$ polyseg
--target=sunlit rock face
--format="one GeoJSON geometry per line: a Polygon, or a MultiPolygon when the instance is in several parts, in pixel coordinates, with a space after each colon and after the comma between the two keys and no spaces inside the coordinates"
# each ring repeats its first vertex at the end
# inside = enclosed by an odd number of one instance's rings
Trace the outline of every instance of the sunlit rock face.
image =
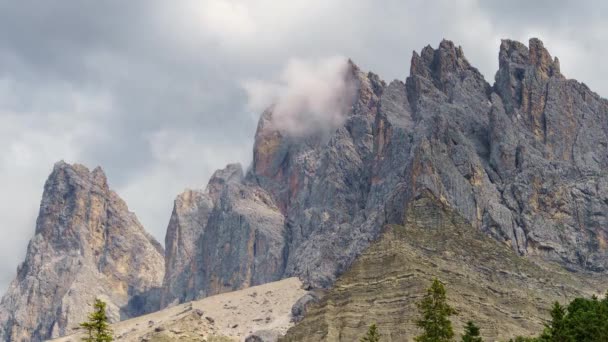
{"type": "Polygon", "coordinates": [[[162,283],[164,267],[162,246],[146,233],[133,213],[129,212],[126,205],[109,187],[103,171],[99,167],[92,171],[81,165],[59,162],[55,166],[45,185],[34,237],[29,244],[25,261],[19,266],[16,278],[10,285],[0,304],[0,341],[37,341],[70,333],[87,315],[95,298],[99,298],[107,302],[111,321],[115,321],[145,312],[148,308],[142,302],[139,308],[131,299],[158,289],[162,283]]]}
{"type": "Polygon", "coordinates": [[[428,46],[412,56],[410,76],[404,81],[386,83],[373,73],[364,73],[349,60],[343,76],[349,91],[340,126],[303,135],[283,130],[273,122],[273,106],[264,112],[260,119],[255,139],[252,165],[244,174],[221,181],[224,177],[215,177],[207,189],[192,197],[194,201],[184,210],[178,198],[167,236],[168,264],[180,265],[176,275],[165,279],[164,305],[290,276],[298,276],[310,287],[329,287],[377,237],[385,224],[403,224],[409,203],[423,193],[428,193],[462,217],[472,226],[521,255],[530,255],[557,262],[572,270],[604,271],[608,262],[607,243],[608,182],[604,171],[608,163],[608,106],[606,101],[577,81],[566,79],[561,73],[558,60],[552,57],[539,40],[531,39],[528,46],[508,40],[501,42],[495,85],[491,85],[467,60],[462,49],[444,39],[436,49],[428,46]],[[179,234],[186,234],[189,238],[173,244],[179,234]]]}

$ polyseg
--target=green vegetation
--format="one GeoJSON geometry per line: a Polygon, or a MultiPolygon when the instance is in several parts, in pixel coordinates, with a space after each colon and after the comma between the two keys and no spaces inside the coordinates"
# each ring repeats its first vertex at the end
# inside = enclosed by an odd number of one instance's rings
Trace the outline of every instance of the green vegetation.
{"type": "Polygon", "coordinates": [[[465,327],[465,332],[462,336],[461,342],[483,342],[483,340],[480,336],[480,330],[472,321],[468,321],[465,327]]]}
{"type": "Polygon", "coordinates": [[[372,324],[369,328],[367,334],[359,341],[364,342],[379,342],[380,340],[380,335],[377,328],[376,324],[372,324]]]}
{"type": "Polygon", "coordinates": [[[437,342],[452,341],[454,334],[449,316],[456,314],[456,312],[447,302],[446,291],[444,286],[439,280],[435,278],[421,301],[417,304],[421,317],[416,323],[418,327],[422,328],[423,333],[414,339],[418,342],[437,342]]]}
{"type": "Polygon", "coordinates": [[[83,338],[83,341],[90,342],[108,342],[113,341],[112,331],[109,325],[106,310],[106,303],[99,299],[96,299],[94,305],[94,311],[88,315],[89,320],[80,324],[80,326],[86,330],[87,336],[83,338]]]}
{"type": "MultiPolygon", "coordinates": [[[[603,342],[608,341],[608,292],[602,300],[594,296],[590,298],[577,298],[573,300],[565,307],[555,302],[550,312],[551,320],[545,325],[545,329],[536,337],[524,337],[520,336],[510,339],[509,342],[603,342]]],[[[454,334],[449,317],[456,314],[455,310],[448,304],[445,287],[438,279],[434,279],[426,294],[417,305],[420,313],[420,319],[415,323],[422,329],[423,333],[414,339],[418,342],[448,342],[454,340],[454,334]]],[[[480,329],[474,322],[470,321],[466,324],[461,340],[463,342],[481,342],[480,329]]],[[[380,342],[380,337],[376,325],[372,324],[361,342],[380,342]]]]}
{"type": "Polygon", "coordinates": [[[608,341],[608,293],[601,301],[595,296],[589,299],[583,298],[576,298],[565,308],[558,303],[554,303],[551,312],[551,320],[539,337],[526,339],[519,337],[513,341],[518,342],[522,341],[543,342],[585,342],[608,341]]]}

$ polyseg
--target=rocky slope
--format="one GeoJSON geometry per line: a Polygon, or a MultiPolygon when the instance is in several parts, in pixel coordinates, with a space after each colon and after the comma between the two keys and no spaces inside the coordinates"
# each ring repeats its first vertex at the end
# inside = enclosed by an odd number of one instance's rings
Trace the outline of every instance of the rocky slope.
{"type": "Polygon", "coordinates": [[[322,297],[318,303],[309,305],[304,319],[289,331],[281,341],[358,341],[372,323],[377,323],[383,341],[412,341],[420,332],[414,322],[418,318],[415,303],[419,301],[435,276],[446,284],[449,302],[457,309],[458,315],[452,318],[455,332],[460,335],[467,320],[474,320],[482,329],[482,335],[486,341],[506,341],[518,335],[527,336],[534,335],[541,331],[553,301],[563,301],[579,296],[599,295],[606,279],[590,272],[571,273],[556,264],[533,258],[520,256],[512,249],[489,237],[470,225],[463,217],[451,210],[431,195],[425,195],[409,203],[404,225],[387,225],[379,239],[368,248],[322,297]]]}
{"type": "Polygon", "coordinates": [[[36,341],[67,334],[84,319],[91,309],[90,305],[97,296],[108,303],[110,318],[115,321],[146,311],[146,303],[132,299],[147,297],[148,292],[161,285],[164,270],[162,246],[146,233],[133,213],[129,212],[126,205],[109,187],[103,172],[99,167],[92,171],[81,165],[70,165],[60,161],[55,166],[46,183],[37,221],[35,235],[29,243],[25,260],[18,268],[17,276],[0,302],[0,341],[36,341]]]}
{"type": "Polygon", "coordinates": [[[364,73],[350,61],[343,79],[356,91],[341,126],[329,134],[292,135],[273,124],[273,107],[262,115],[256,133],[252,166],[242,178],[240,169],[230,166],[213,179],[205,191],[186,193],[178,198],[167,236],[167,265],[180,265],[175,269],[168,268],[164,284],[163,305],[191,299],[291,276],[298,276],[310,287],[328,288],[376,238],[386,224],[403,225],[408,204],[421,193],[429,193],[464,218],[470,225],[520,254],[555,261],[572,270],[604,271],[608,262],[607,243],[608,182],[606,177],[608,129],[608,103],[579,82],[567,79],[560,73],[559,60],[552,58],[539,39],[531,39],[528,46],[507,39],[501,43],[499,55],[500,66],[493,86],[467,61],[461,48],[444,39],[436,50],[428,46],[412,56],[410,74],[405,83],[395,80],[388,85],[372,73],[364,73]]]}
{"type": "MultiPolygon", "coordinates": [[[[224,342],[242,341],[251,336],[277,336],[285,333],[289,327],[293,325],[291,321],[291,306],[307,292],[301,288],[302,283],[296,278],[289,278],[283,280],[228,293],[213,296],[200,300],[179,305],[146,315],[116,323],[111,326],[113,330],[116,341],[135,342],[146,341],[150,342],[191,341],[224,342]]],[[[79,333],[53,340],[55,342],[72,342],[81,341],[82,335],[79,333]]]]}

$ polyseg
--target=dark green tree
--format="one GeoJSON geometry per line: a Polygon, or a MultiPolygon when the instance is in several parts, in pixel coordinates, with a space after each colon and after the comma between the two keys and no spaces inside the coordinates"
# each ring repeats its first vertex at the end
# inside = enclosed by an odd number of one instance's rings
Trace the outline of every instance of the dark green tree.
{"type": "Polygon", "coordinates": [[[557,302],[555,302],[550,312],[551,320],[549,324],[546,324],[546,327],[540,339],[544,341],[560,342],[564,342],[571,341],[568,335],[565,318],[566,314],[565,308],[557,302]]]}
{"type": "Polygon", "coordinates": [[[539,342],[540,340],[536,339],[538,338],[530,337],[523,337],[519,336],[514,339],[510,339],[509,342],[539,342]]]}
{"type": "Polygon", "coordinates": [[[93,342],[95,341],[93,337],[93,325],[89,322],[82,322],[81,324],[80,322],[80,326],[86,330],[86,338],[85,336],[82,340],[86,342],[93,342]]]}
{"type": "Polygon", "coordinates": [[[81,323],[80,326],[86,330],[87,336],[83,338],[83,341],[90,342],[109,342],[113,341],[112,331],[109,325],[106,310],[106,303],[99,299],[95,299],[94,308],[93,312],[89,314],[88,321],[81,323]]]}
{"type": "Polygon", "coordinates": [[[480,330],[472,321],[468,321],[465,327],[465,331],[462,337],[461,341],[464,342],[483,342],[483,340],[480,336],[480,330]]]}
{"type": "Polygon", "coordinates": [[[379,342],[380,340],[380,335],[377,328],[376,324],[372,324],[369,328],[366,334],[360,341],[363,342],[379,342]]]}
{"type": "Polygon", "coordinates": [[[449,316],[456,314],[456,312],[447,302],[446,291],[444,286],[439,280],[435,278],[421,301],[417,305],[421,317],[416,323],[424,332],[414,339],[418,342],[443,342],[452,341],[454,334],[449,316]]]}
{"type": "Polygon", "coordinates": [[[565,308],[558,303],[554,303],[550,313],[551,319],[540,336],[536,338],[519,338],[514,340],[517,342],[521,341],[564,342],[585,342],[608,341],[608,293],[601,301],[596,295],[589,298],[576,298],[569,303],[565,308]]]}

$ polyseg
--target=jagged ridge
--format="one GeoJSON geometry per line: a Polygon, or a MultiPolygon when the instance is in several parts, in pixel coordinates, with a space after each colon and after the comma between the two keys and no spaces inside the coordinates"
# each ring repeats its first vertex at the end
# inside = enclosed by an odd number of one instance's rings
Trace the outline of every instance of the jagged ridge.
{"type": "MultiPolygon", "coordinates": [[[[405,82],[393,81],[388,85],[373,73],[363,73],[351,61],[345,79],[358,90],[344,124],[329,136],[315,135],[296,137],[274,128],[271,108],[262,115],[256,134],[252,166],[243,179],[225,186],[218,194],[235,187],[256,192],[276,218],[271,225],[261,225],[246,218],[249,237],[247,246],[256,246],[255,236],[273,236],[272,253],[256,248],[244,259],[213,251],[232,250],[235,226],[227,220],[235,199],[227,197],[214,202],[212,212],[220,213],[198,221],[184,220],[190,231],[205,232],[190,248],[195,254],[179,272],[180,284],[166,280],[165,304],[243,287],[288,276],[300,276],[309,287],[328,287],[378,235],[385,224],[403,224],[407,204],[421,192],[429,192],[468,221],[473,226],[524,255],[538,256],[558,262],[570,269],[604,270],[608,261],[606,251],[606,213],[608,208],[608,189],[606,179],[608,128],[607,103],[585,86],[560,74],[559,60],[552,58],[539,39],[531,39],[528,47],[510,40],[501,42],[499,57],[500,66],[493,86],[467,61],[461,48],[444,39],[436,50],[428,46],[412,57],[410,75],[405,82]],[[272,254],[272,268],[238,267],[272,254]],[[211,271],[210,266],[219,271],[223,283],[197,276],[211,271]]],[[[180,259],[179,246],[169,249],[166,260],[173,262],[180,259]]],[[[180,222],[180,212],[174,211],[172,222],[180,222]]],[[[177,228],[170,224],[167,237],[177,228]]]]}

